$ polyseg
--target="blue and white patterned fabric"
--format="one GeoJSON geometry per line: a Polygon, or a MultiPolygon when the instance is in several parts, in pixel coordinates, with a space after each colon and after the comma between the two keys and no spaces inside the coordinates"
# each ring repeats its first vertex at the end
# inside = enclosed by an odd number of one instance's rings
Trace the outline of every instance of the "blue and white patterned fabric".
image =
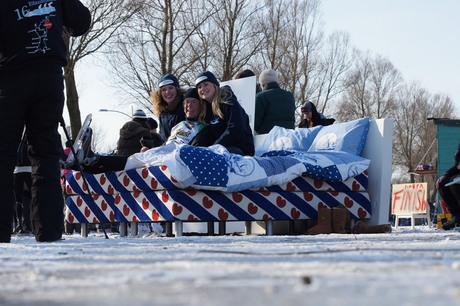
{"type": "Polygon", "coordinates": [[[339,151],[306,152],[281,150],[268,152],[262,156],[246,156],[230,153],[221,145],[215,145],[208,148],[204,147],[195,147],[187,145],[168,146],[169,154],[165,148],[154,148],[144,153],[139,153],[130,157],[125,170],[155,165],[166,165],[174,178],[178,181],[183,188],[192,187],[199,189],[231,192],[283,184],[303,175],[328,182],[335,182],[344,181],[363,172],[368,168],[370,160],[348,153],[339,151]]]}

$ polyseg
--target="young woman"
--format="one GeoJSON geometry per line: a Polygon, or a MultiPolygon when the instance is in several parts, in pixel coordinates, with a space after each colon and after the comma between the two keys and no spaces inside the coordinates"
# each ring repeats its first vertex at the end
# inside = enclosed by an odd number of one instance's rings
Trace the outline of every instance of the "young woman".
{"type": "Polygon", "coordinates": [[[316,107],[312,102],[308,101],[301,107],[302,119],[298,126],[300,128],[307,128],[314,127],[320,125],[325,126],[333,124],[336,120],[332,118],[323,118],[319,112],[317,111],[316,107]]]}
{"type": "Polygon", "coordinates": [[[215,139],[215,144],[220,144],[227,148],[228,152],[244,155],[254,155],[254,147],[252,130],[249,124],[249,118],[245,111],[240,104],[229,86],[221,87],[214,74],[209,71],[205,71],[197,76],[195,83],[199,95],[201,99],[206,101],[211,104],[212,112],[209,117],[209,129],[215,139]]]}
{"type": "Polygon", "coordinates": [[[181,89],[177,77],[171,74],[165,74],[160,79],[158,83],[158,88],[151,93],[151,98],[153,106],[153,111],[159,119],[159,132],[163,140],[166,141],[171,133],[171,129],[177,124],[185,120],[185,116],[183,106],[183,96],[185,91],[181,89]]]}

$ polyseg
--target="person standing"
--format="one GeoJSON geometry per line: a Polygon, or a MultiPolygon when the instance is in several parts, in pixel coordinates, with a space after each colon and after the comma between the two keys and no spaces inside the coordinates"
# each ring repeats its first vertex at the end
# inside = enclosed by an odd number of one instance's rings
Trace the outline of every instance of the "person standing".
{"type": "Polygon", "coordinates": [[[60,161],[62,146],[58,126],[62,118],[64,103],[63,67],[67,64],[67,48],[62,36],[65,32],[72,36],[84,35],[89,29],[91,24],[91,12],[78,0],[49,0],[45,3],[41,1],[11,0],[1,0],[0,5],[0,142],[0,236],[0,242],[7,243],[11,242],[13,208],[14,204],[13,173],[16,161],[17,151],[25,124],[29,143],[28,151],[32,166],[31,217],[31,226],[37,242],[49,242],[61,240],[63,231],[63,213],[64,205],[60,183],[60,161]]]}
{"type": "Polygon", "coordinates": [[[181,89],[177,77],[172,74],[165,74],[159,80],[157,89],[151,92],[151,98],[153,106],[153,111],[159,119],[159,132],[163,141],[167,140],[171,134],[171,129],[177,124],[185,120],[185,117],[183,103],[185,90],[181,89]]]}
{"type": "Polygon", "coordinates": [[[267,134],[274,126],[278,126],[290,129],[295,129],[295,100],[293,94],[289,91],[280,88],[278,81],[278,73],[272,69],[266,69],[259,75],[259,83],[262,89],[263,90],[256,95],[255,120],[254,128],[256,133],[261,134],[267,134]]]}

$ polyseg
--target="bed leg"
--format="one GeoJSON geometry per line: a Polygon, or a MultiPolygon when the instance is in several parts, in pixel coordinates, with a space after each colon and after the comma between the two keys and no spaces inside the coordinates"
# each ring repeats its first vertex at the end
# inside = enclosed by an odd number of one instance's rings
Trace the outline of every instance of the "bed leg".
{"type": "Polygon", "coordinates": [[[183,233],[183,221],[176,220],[175,223],[176,238],[177,237],[181,237],[183,233]]]}
{"type": "Polygon", "coordinates": [[[134,222],[130,222],[131,226],[131,235],[134,236],[138,235],[138,223],[134,222]]]}
{"type": "Polygon", "coordinates": [[[219,221],[218,227],[219,225],[218,231],[219,235],[225,235],[226,233],[226,222],[224,221],[219,221]]]}
{"type": "Polygon", "coordinates": [[[165,224],[165,232],[167,237],[173,237],[173,232],[172,223],[171,221],[167,221],[165,224]]]}
{"type": "Polygon", "coordinates": [[[81,226],[81,230],[80,230],[82,238],[83,237],[88,237],[88,224],[86,223],[82,223],[81,226]]]}
{"type": "Polygon", "coordinates": [[[265,221],[266,235],[268,236],[272,236],[273,234],[273,220],[267,220],[265,221]]]}
{"type": "Polygon", "coordinates": [[[245,221],[245,234],[248,235],[252,235],[252,228],[251,221],[245,221]]]}
{"type": "Polygon", "coordinates": [[[120,233],[120,237],[126,237],[127,235],[127,222],[120,222],[119,229],[120,233]]]}
{"type": "Polygon", "coordinates": [[[214,235],[215,230],[214,229],[214,222],[210,221],[208,221],[207,224],[207,231],[208,235],[214,235]]]}

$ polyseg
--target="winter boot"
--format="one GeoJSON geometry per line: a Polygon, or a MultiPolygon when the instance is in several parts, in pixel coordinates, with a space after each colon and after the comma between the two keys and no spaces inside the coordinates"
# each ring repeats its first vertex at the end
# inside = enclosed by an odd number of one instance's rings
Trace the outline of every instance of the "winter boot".
{"type": "Polygon", "coordinates": [[[346,207],[342,204],[341,204],[336,207],[332,209],[332,232],[334,233],[345,234],[351,232],[349,231],[350,225],[350,218],[351,220],[350,214],[346,207]]]}
{"type": "Polygon", "coordinates": [[[332,211],[330,208],[324,207],[319,207],[318,210],[317,224],[307,231],[308,235],[329,234],[332,232],[332,211]]]}
{"type": "Polygon", "coordinates": [[[390,233],[392,232],[392,228],[390,224],[374,225],[368,225],[363,221],[358,221],[353,228],[352,231],[355,234],[362,234],[383,233],[390,233]]]}
{"type": "Polygon", "coordinates": [[[442,225],[443,230],[451,230],[455,228],[456,227],[460,227],[460,217],[456,216],[454,216],[451,220],[444,223],[442,225]]]}

